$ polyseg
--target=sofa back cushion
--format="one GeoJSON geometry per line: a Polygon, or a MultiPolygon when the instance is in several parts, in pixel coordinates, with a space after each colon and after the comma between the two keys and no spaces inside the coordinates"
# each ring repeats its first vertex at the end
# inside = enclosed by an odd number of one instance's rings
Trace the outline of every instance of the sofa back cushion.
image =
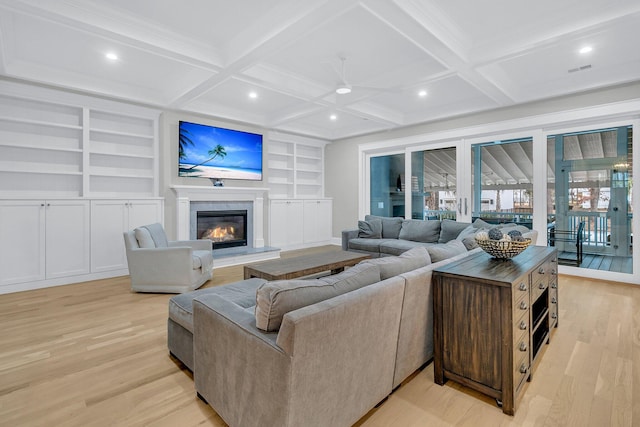
{"type": "Polygon", "coordinates": [[[377,218],[373,218],[368,221],[358,221],[358,238],[373,238],[378,239],[382,238],[382,223],[381,219],[377,218]]]}
{"type": "Polygon", "coordinates": [[[442,244],[435,245],[427,247],[432,263],[435,263],[467,252],[467,248],[463,242],[458,240],[451,240],[450,242],[442,244]]]}
{"type": "Polygon", "coordinates": [[[380,269],[380,273],[381,281],[428,265],[432,262],[426,247],[419,246],[411,249],[398,256],[384,257],[362,261],[362,264],[370,264],[377,265],[380,269]]]}
{"type": "Polygon", "coordinates": [[[380,268],[376,265],[361,263],[339,274],[311,280],[290,280],[266,282],[257,289],[255,315],[257,328],[266,331],[277,331],[280,327],[284,315],[289,312],[351,291],[380,281],[380,268]]]}
{"type": "Polygon", "coordinates": [[[441,229],[439,238],[438,243],[446,243],[457,238],[459,234],[469,226],[472,223],[460,222],[448,219],[441,220],[441,229]]]}
{"type": "Polygon", "coordinates": [[[155,244],[148,229],[143,227],[138,228],[134,229],[134,234],[139,248],[156,248],[155,244]]]}
{"type": "Polygon", "coordinates": [[[382,238],[391,239],[398,239],[399,235],[404,219],[400,217],[383,217],[371,215],[365,215],[365,221],[369,221],[373,219],[380,219],[382,223],[382,238]]]}
{"type": "Polygon", "coordinates": [[[419,220],[409,219],[403,221],[399,235],[399,239],[428,243],[437,243],[440,237],[441,223],[439,220],[419,220]]]}

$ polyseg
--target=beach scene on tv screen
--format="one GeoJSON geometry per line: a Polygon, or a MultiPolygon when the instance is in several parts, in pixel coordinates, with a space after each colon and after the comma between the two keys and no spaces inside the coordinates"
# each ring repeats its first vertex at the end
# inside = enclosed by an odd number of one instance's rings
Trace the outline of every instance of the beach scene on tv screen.
{"type": "Polygon", "coordinates": [[[186,122],[180,122],[179,129],[179,177],[192,177],[221,179],[262,180],[262,135],[186,122]]]}

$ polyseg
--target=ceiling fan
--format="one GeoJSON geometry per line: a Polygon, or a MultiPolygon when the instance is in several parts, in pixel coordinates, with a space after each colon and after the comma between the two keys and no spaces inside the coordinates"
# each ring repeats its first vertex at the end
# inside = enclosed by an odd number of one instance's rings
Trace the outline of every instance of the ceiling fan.
{"type": "Polygon", "coordinates": [[[396,92],[396,90],[392,89],[383,88],[377,87],[357,86],[353,86],[347,81],[345,68],[346,62],[346,57],[340,55],[340,67],[339,71],[335,66],[334,69],[339,77],[340,81],[336,87],[335,92],[339,95],[345,95],[351,93],[353,89],[361,88],[361,89],[385,92],[396,92]]]}

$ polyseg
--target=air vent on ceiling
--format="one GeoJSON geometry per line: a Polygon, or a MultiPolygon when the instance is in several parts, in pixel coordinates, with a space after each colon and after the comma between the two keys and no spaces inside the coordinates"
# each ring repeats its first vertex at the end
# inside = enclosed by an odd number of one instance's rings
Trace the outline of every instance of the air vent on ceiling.
{"type": "Polygon", "coordinates": [[[593,67],[591,66],[593,65],[589,64],[587,65],[586,65],[578,67],[571,69],[568,70],[568,73],[572,73],[580,71],[588,70],[589,69],[593,67]]]}

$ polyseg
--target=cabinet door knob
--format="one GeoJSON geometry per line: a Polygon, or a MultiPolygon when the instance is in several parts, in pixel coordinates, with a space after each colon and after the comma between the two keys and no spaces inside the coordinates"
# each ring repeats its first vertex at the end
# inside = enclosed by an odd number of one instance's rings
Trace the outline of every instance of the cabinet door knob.
{"type": "Polygon", "coordinates": [[[523,281],[519,286],[519,290],[522,291],[527,291],[527,286],[523,281]]]}
{"type": "Polygon", "coordinates": [[[40,206],[43,207],[46,205],[43,203],[42,202],[40,206]]]}
{"type": "Polygon", "coordinates": [[[519,348],[520,351],[525,352],[527,349],[527,345],[524,341],[520,343],[519,348]]]}
{"type": "Polygon", "coordinates": [[[523,300],[520,304],[519,308],[522,310],[527,310],[528,308],[528,304],[524,301],[523,300]]]}
{"type": "Polygon", "coordinates": [[[520,322],[519,328],[522,330],[526,330],[527,328],[527,324],[524,320],[520,322]]]}

